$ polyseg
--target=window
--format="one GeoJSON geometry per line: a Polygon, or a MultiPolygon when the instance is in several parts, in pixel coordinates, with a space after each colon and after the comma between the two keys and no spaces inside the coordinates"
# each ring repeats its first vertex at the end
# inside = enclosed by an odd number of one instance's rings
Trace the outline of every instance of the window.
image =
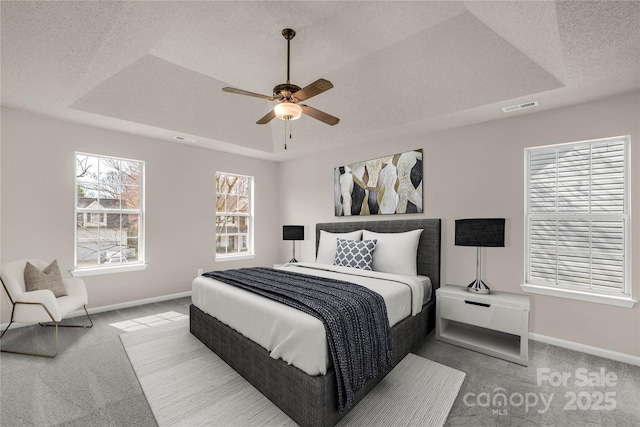
{"type": "Polygon", "coordinates": [[[253,256],[253,177],[224,173],[216,172],[216,259],[234,258],[244,256],[253,256]]]}
{"type": "Polygon", "coordinates": [[[522,289],[533,292],[626,306],[634,305],[630,294],[630,249],[628,183],[628,158],[629,136],[526,149],[526,199],[525,204],[526,226],[526,283],[522,289]]]}
{"type": "Polygon", "coordinates": [[[82,275],[82,271],[109,268],[120,266],[138,266],[144,264],[143,225],[143,187],[144,163],[140,161],[101,156],[89,154],[76,153],[76,189],[75,220],[76,224],[75,241],[75,266],[74,275],[82,275]]]}

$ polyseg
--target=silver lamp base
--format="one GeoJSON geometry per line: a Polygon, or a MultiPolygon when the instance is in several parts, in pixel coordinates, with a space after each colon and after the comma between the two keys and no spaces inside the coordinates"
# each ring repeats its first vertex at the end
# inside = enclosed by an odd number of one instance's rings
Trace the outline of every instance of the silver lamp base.
{"type": "Polygon", "coordinates": [[[476,275],[476,279],[472,283],[468,285],[467,290],[470,292],[478,294],[489,294],[490,290],[488,286],[481,280],[482,275],[481,270],[481,247],[477,247],[477,254],[476,275]]]}
{"type": "Polygon", "coordinates": [[[478,294],[488,294],[490,293],[490,289],[482,280],[478,279],[475,280],[475,281],[468,285],[467,290],[470,292],[478,294]]]}
{"type": "Polygon", "coordinates": [[[295,245],[296,241],[295,240],[291,243],[293,243],[293,256],[289,263],[296,263],[298,262],[296,258],[295,247],[295,245]]]}

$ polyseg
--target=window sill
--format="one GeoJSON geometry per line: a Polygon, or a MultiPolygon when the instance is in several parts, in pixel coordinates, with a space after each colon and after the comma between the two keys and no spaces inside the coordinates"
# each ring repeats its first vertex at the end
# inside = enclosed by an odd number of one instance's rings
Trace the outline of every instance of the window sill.
{"type": "Polygon", "coordinates": [[[559,297],[576,300],[630,308],[632,307],[638,302],[628,296],[616,296],[612,295],[596,294],[582,291],[548,287],[544,286],[529,284],[522,284],[521,287],[524,292],[528,293],[559,297]]]}
{"type": "Polygon", "coordinates": [[[248,254],[226,255],[214,255],[213,257],[215,262],[219,262],[236,261],[246,259],[253,259],[255,258],[255,254],[251,253],[252,254],[248,254]]]}
{"type": "Polygon", "coordinates": [[[106,267],[84,268],[80,268],[69,271],[73,277],[80,277],[100,275],[106,274],[127,272],[134,271],[141,271],[147,269],[147,264],[132,264],[128,265],[119,265],[106,267]]]}

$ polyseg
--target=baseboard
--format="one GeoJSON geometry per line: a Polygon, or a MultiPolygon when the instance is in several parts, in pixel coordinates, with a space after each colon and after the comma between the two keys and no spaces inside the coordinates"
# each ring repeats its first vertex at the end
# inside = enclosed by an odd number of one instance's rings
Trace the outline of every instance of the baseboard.
{"type": "MultiPolygon", "coordinates": [[[[529,338],[533,340],[573,350],[630,364],[636,366],[640,366],[640,357],[636,356],[604,349],[574,342],[535,333],[529,333],[529,338]]],[[[179,293],[166,295],[104,306],[87,309],[90,314],[94,314],[127,308],[191,296],[191,290],[179,293]]],[[[85,311],[80,310],[71,313],[67,318],[83,316],[85,311]]],[[[14,324],[13,327],[18,327],[29,326],[29,324],[14,324]]],[[[7,323],[0,325],[0,329],[5,330],[7,323]]]]}
{"type": "MultiPolygon", "coordinates": [[[[99,307],[87,308],[88,314],[95,314],[110,311],[123,309],[159,302],[186,297],[190,297],[192,293],[191,291],[186,291],[180,293],[172,294],[149,298],[131,301],[99,307]]],[[[64,318],[70,318],[82,316],[85,316],[84,310],[79,310],[71,313],[64,318]]],[[[12,328],[24,327],[25,326],[29,326],[32,324],[20,323],[21,324],[13,323],[12,328]]],[[[0,327],[3,331],[7,327],[8,323],[4,323],[0,327]]]]}
{"type": "Polygon", "coordinates": [[[606,358],[636,366],[640,366],[640,356],[636,356],[591,346],[574,342],[561,339],[533,333],[529,333],[529,338],[533,340],[557,346],[601,357],[606,358]]]}

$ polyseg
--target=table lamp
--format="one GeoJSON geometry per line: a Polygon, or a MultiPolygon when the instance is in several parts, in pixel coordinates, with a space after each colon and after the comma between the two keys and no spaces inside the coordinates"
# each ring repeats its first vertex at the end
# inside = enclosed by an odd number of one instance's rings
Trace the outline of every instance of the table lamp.
{"type": "Polygon", "coordinates": [[[481,247],[504,247],[504,242],[505,218],[478,218],[476,219],[465,219],[455,220],[455,245],[460,246],[477,246],[477,258],[476,279],[472,283],[468,285],[467,290],[474,293],[482,294],[486,294],[490,293],[490,289],[481,279],[481,247]]]}
{"type": "Polygon", "coordinates": [[[296,241],[300,240],[304,240],[304,226],[300,225],[283,225],[283,240],[293,240],[293,258],[288,262],[293,263],[298,262],[295,257],[295,245],[296,241]]]}

